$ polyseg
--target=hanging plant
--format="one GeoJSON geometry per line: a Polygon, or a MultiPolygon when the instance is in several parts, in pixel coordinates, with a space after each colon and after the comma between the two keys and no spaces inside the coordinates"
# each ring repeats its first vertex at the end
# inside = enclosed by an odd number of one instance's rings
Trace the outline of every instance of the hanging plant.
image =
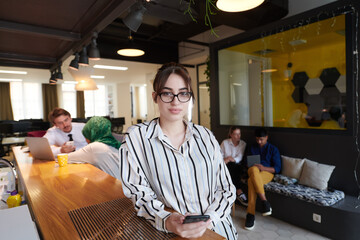
{"type": "MultiPolygon", "coordinates": [[[[213,0],[205,0],[206,2],[205,15],[204,19],[205,23],[205,25],[210,27],[211,34],[212,34],[218,37],[218,36],[214,29],[213,29],[210,16],[217,14],[212,9],[219,10],[216,6],[215,3],[217,1],[213,0]]],[[[194,5],[195,5],[195,0],[189,0],[189,4],[187,9],[184,13],[189,15],[192,19],[193,21],[197,22],[192,13],[192,9],[191,6],[194,5]]]]}
{"type": "Polygon", "coordinates": [[[208,91],[210,94],[210,58],[208,55],[206,62],[206,68],[204,72],[204,73],[206,77],[206,86],[208,87],[208,91]]]}

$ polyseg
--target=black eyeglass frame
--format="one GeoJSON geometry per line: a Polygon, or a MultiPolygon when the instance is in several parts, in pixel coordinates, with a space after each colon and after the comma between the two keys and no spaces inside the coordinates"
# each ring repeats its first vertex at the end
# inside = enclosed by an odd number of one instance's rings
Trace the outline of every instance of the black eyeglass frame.
{"type": "Polygon", "coordinates": [[[186,102],[190,101],[191,97],[193,97],[193,93],[191,92],[179,92],[178,94],[174,94],[171,92],[161,92],[163,93],[159,93],[158,95],[160,98],[162,102],[166,103],[170,103],[174,101],[175,97],[177,97],[178,101],[182,103],[186,103],[186,102]],[[172,94],[172,98],[170,102],[169,100],[168,102],[163,100],[162,97],[163,94],[172,94]],[[189,99],[185,101],[181,101],[179,98],[179,95],[184,94],[184,93],[189,94],[189,99]]]}

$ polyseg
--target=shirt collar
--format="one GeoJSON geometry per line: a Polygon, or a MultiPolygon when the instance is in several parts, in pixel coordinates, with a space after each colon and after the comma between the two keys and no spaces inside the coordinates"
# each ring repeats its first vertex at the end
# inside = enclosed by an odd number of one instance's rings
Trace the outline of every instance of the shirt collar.
{"type": "MultiPolygon", "coordinates": [[[[161,140],[164,140],[165,136],[160,126],[159,122],[159,118],[154,118],[149,124],[148,130],[146,134],[147,139],[158,138],[161,140]]],[[[197,132],[195,128],[194,130],[194,124],[184,119],[183,122],[184,122],[186,126],[185,141],[188,141],[193,136],[197,138],[200,138],[198,131],[197,132]]]]}

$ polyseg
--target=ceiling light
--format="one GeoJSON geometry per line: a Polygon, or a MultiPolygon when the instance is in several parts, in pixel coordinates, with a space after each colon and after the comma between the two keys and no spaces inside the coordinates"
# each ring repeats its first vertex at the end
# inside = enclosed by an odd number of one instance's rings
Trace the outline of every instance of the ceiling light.
{"type": "Polygon", "coordinates": [[[258,6],[264,2],[264,0],[218,0],[216,4],[217,7],[221,10],[227,12],[237,12],[246,11],[254,8],[258,6]]]}
{"type": "Polygon", "coordinates": [[[69,68],[73,69],[74,70],[78,70],[79,66],[79,54],[77,53],[75,53],[75,57],[71,62],[69,66],[69,68]]]}
{"type": "Polygon", "coordinates": [[[4,70],[0,70],[0,73],[4,73],[15,74],[23,74],[24,75],[28,73],[25,71],[18,71],[4,70]]]}
{"type": "Polygon", "coordinates": [[[77,84],[77,82],[75,81],[64,81],[65,84],[77,84]]]}
{"type": "Polygon", "coordinates": [[[96,40],[98,36],[96,32],[93,33],[93,38],[92,38],[90,47],[89,52],[89,54],[88,55],[90,60],[100,60],[100,52],[97,46],[97,44],[96,40]]]}
{"type": "Polygon", "coordinates": [[[264,73],[269,73],[278,71],[278,69],[265,69],[260,72],[264,73]]]}
{"type": "Polygon", "coordinates": [[[97,90],[98,88],[94,80],[93,80],[89,78],[90,79],[85,79],[78,81],[79,82],[75,85],[75,89],[76,91],[93,90],[97,90]]]}
{"type": "Polygon", "coordinates": [[[105,77],[106,76],[94,75],[90,75],[90,78],[97,79],[104,79],[105,77]]]}
{"type": "Polygon", "coordinates": [[[19,82],[24,81],[22,79],[18,79],[6,78],[0,78],[0,81],[5,82],[19,82]]]}
{"type": "Polygon", "coordinates": [[[135,44],[131,35],[131,31],[130,30],[130,34],[128,38],[129,40],[125,48],[123,48],[117,51],[118,54],[123,56],[130,57],[136,57],[144,55],[146,53],[136,44],[135,44]]]}
{"type": "Polygon", "coordinates": [[[85,46],[84,46],[80,54],[79,62],[78,60],[79,65],[84,66],[88,66],[89,64],[89,59],[87,55],[87,51],[85,46]]]}
{"type": "Polygon", "coordinates": [[[125,71],[129,68],[127,67],[116,66],[104,65],[94,65],[93,68],[103,69],[116,70],[120,70],[125,71]]]}
{"type": "Polygon", "coordinates": [[[137,3],[132,6],[130,12],[123,20],[124,24],[131,30],[135,32],[136,32],[141,24],[143,19],[143,15],[146,10],[146,9],[141,3],[137,3]]]}
{"type": "Polygon", "coordinates": [[[56,84],[57,82],[55,75],[55,72],[51,72],[51,76],[49,80],[49,83],[52,84],[56,84]]]}
{"type": "Polygon", "coordinates": [[[63,80],[63,75],[61,71],[61,66],[59,66],[55,75],[56,80],[63,80]]]}

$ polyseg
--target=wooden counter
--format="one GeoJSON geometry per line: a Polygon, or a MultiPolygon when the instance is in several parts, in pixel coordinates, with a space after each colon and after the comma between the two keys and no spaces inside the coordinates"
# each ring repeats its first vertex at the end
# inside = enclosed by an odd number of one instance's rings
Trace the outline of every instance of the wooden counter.
{"type": "MultiPolygon", "coordinates": [[[[44,239],[81,239],[73,224],[68,213],[71,210],[80,208],[125,197],[122,190],[121,182],[90,164],[69,164],[65,167],[60,167],[53,161],[32,160],[28,155],[22,152],[21,147],[12,147],[17,164],[17,168],[20,180],[25,188],[26,198],[31,212],[38,227],[40,236],[44,239]]],[[[208,229],[201,239],[219,240],[224,238],[215,233],[208,229]]],[[[183,238],[177,237],[173,239],[181,239],[183,238]]]]}

